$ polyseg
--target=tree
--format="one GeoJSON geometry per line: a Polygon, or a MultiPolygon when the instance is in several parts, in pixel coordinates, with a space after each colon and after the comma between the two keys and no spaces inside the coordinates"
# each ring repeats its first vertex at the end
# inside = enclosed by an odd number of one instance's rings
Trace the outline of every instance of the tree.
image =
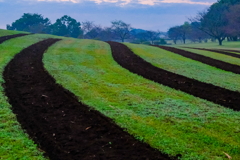
{"type": "Polygon", "coordinates": [[[113,32],[115,37],[118,39],[120,39],[123,43],[125,39],[130,38],[131,34],[130,33],[131,29],[132,29],[130,24],[128,24],[120,20],[116,20],[111,22],[112,24],[111,28],[113,32]]]}
{"type": "Polygon", "coordinates": [[[180,37],[185,45],[187,37],[187,35],[188,37],[191,31],[191,27],[189,23],[187,22],[184,23],[184,24],[180,26],[178,30],[179,30],[180,34],[180,37]]]}
{"type": "Polygon", "coordinates": [[[24,31],[35,33],[48,33],[49,31],[49,27],[51,24],[50,20],[47,18],[43,18],[43,16],[39,14],[33,13],[35,14],[28,13],[24,13],[24,15],[19,19],[12,23],[12,25],[7,25],[7,29],[9,30],[13,30],[24,31]]]}
{"type": "Polygon", "coordinates": [[[100,35],[103,29],[102,29],[100,25],[99,26],[95,25],[92,29],[91,27],[91,30],[87,32],[84,36],[85,38],[94,39],[100,39],[100,35]]]}
{"type": "Polygon", "coordinates": [[[240,4],[236,5],[234,5],[229,7],[229,10],[225,12],[226,19],[228,20],[228,24],[226,25],[225,30],[227,34],[229,39],[232,40],[236,41],[238,37],[239,35],[240,37],[240,4]]]}
{"type": "Polygon", "coordinates": [[[62,36],[78,38],[82,33],[82,31],[80,27],[81,24],[74,19],[69,16],[65,15],[59,19],[57,19],[55,23],[51,26],[51,33],[55,35],[62,36]]]}
{"type": "Polygon", "coordinates": [[[172,27],[168,30],[167,34],[168,32],[168,37],[173,40],[174,44],[176,44],[178,39],[181,37],[180,28],[180,26],[174,26],[176,27],[172,27]]]}
{"type": "Polygon", "coordinates": [[[160,38],[160,36],[161,32],[159,31],[146,31],[146,35],[147,39],[152,43],[150,44],[154,44],[155,39],[156,40],[159,40],[160,38]]]}
{"type": "Polygon", "coordinates": [[[142,32],[136,33],[133,34],[135,41],[135,43],[142,43],[148,40],[148,37],[146,31],[142,32]]]}
{"type": "Polygon", "coordinates": [[[106,27],[104,28],[103,28],[99,35],[100,39],[100,40],[105,41],[111,41],[113,38],[113,32],[111,28],[112,27],[106,27]]]}
{"type": "Polygon", "coordinates": [[[192,22],[196,22],[200,24],[199,26],[195,26],[197,27],[204,32],[210,36],[218,40],[220,46],[221,44],[222,46],[222,42],[226,37],[227,35],[225,31],[225,28],[227,24],[227,20],[225,15],[222,13],[227,10],[227,5],[223,4],[215,3],[206,11],[200,12],[198,14],[195,18],[191,19],[192,22]]]}
{"type": "Polygon", "coordinates": [[[82,22],[82,27],[81,27],[84,33],[85,34],[90,31],[95,27],[95,25],[93,21],[86,21],[82,22]]]}
{"type": "Polygon", "coordinates": [[[206,34],[206,33],[199,29],[198,28],[197,26],[201,25],[197,22],[193,22],[192,24],[191,22],[191,30],[188,37],[192,42],[194,42],[198,41],[200,43],[203,41],[201,40],[205,40],[210,37],[206,34]]]}

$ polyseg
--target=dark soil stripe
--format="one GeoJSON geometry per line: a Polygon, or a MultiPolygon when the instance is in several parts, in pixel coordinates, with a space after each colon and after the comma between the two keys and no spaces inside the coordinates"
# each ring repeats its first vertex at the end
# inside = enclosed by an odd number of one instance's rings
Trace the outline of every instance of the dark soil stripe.
{"type": "Polygon", "coordinates": [[[115,61],[121,65],[122,67],[127,69],[132,72],[142,76],[145,78],[170,87],[188,93],[197,97],[202,98],[235,110],[240,111],[240,93],[232,91],[219,87],[192,79],[158,68],[147,62],[138,56],[134,54],[131,50],[124,45],[116,42],[108,42],[110,45],[112,50],[112,54],[115,61]]]}
{"type": "Polygon", "coordinates": [[[205,64],[207,64],[214,67],[227,71],[234,72],[232,73],[240,74],[240,66],[232,64],[231,64],[218,60],[208,57],[194,53],[187,51],[171,47],[163,46],[154,46],[169,51],[175,53],[188,58],[201,62],[205,64]]]}
{"type": "Polygon", "coordinates": [[[233,52],[240,53],[240,50],[229,50],[223,49],[219,50],[221,49],[215,49],[221,51],[233,52]]]}
{"type": "Polygon", "coordinates": [[[16,35],[12,35],[4,36],[0,37],[0,44],[7,40],[14,38],[24,36],[29,34],[14,34],[16,35]]]}
{"type": "Polygon", "coordinates": [[[240,55],[238,54],[230,53],[223,50],[211,49],[202,48],[198,48],[186,47],[187,48],[200,50],[209,51],[222,54],[237,58],[240,58],[240,55]]]}
{"type": "Polygon", "coordinates": [[[148,145],[137,140],[115,124],[111,120],[100,113],[83,104],[78,102],[77,98],[71,93],[55,83],[55,80],[43,69],[42,57],[45,50],[51,45],[58,41],[57,39],[48,39],[28,47],[18,54],[15,57],[6,67],[4,73],[5,84],[4,84],[6,93],[13,108],[13,110],[23,127],[34,140],[39,143],[42,149],[46,151],[50,159],[59,160],[118,160],[136,160],[134,159],[145,160],[170,159],[169,157],[152,148],[148,145]]]}

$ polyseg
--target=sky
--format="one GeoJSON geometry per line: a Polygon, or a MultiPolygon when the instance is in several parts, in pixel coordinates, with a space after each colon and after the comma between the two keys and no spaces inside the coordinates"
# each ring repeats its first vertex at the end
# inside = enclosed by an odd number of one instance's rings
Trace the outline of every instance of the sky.
{"type": "Polygon", "coordinates": [[[189,17],[194,17],[197,13],[206,9],[213,3],[217,2],[217,0],[0,0],[0,29],[6,29],[6,25],[10,24],[21,17],[25,13],[37,13],[42,15],[50,19],[53,24],[57,18],[61,18],[64,14],[70,16],[80,22],[87,21],[85,20],[92,21],[96,24],[100,25],[104,27],[110,27],[113,20],[121,20],[125,22],[130,24],[134,28],[149,30],[153,30],[166,31],[171,27],[183,24],[186,20],[187,22],[189,17]]]}

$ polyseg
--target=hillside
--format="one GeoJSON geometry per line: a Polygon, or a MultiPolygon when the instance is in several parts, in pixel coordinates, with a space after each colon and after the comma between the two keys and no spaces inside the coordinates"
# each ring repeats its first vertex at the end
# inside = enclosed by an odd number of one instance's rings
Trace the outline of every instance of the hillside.
{"type": "MultiPolygon", "coordinates": [[[[4,83],[0,93],[2,111],[0,137],[0,157],[4,159],[14,159],[18,158],[33,159],[46,159],[35,144],[46,152],[50,159],[77,159],[96,159],[100,158],[115,159],[135,159],[139,158],[160,159],[228,159],[228,155],[235,159],[240,159],[239,110],[239,105],[236,104],[240,88],[238,83],[239,75],[230,71],[226,71],[153,46],[140,45],[124,43],[127,47],[124,51],[121,45],[116,46],[101,41],[76,39],[36,34],[11,39],[0,44],[0,49],[2,53],[2,58],[0,62],[1,76],[1,83],[4,83]],[[160,81],[154,80],[147,76],[154,70],[157,78],[161,80],[173,73],[186,79],[191,79],[205,85],[211,84],[214,88],[209,88],[214,94],[212,101],[192,94],[187,90],[185,91],[177,88],[189,84],[175,79],[176,87],[172,87],[160,81]],[[124,55],[130,50],[146,63],[151,64],[151,67],[139,65],[137,61],[124,55]],[[214,92],[217,87],[232,94],[227,95],[223,94],[223,103],[219,103],[220,92],[214,92]],[[158,73],[158,69],[169,72],[168,75],[158,73]],[[19,122],[31,138],[27,136],[21,128],[19,122]],[[231,103],[230,99],[236,99],[236,103],[231,103]],[[62,39],[54,42],[53,38],[62,39]],[[130,65],[134,71],[126,67],[130,65]],[[144,75],[139,75],[142,70],[144,75]],[[13,113],[17,113],[17,118],[13,113]]],[[[238,65],[239,59],[235,57],[220,58],[219,53],[212,52],[211,58],[230,64],[238,65]]],[[[210,52],[194,49],[180,48],[200,55],[210,52]]],[[[4,36],[19,33],[0,30],[0,36],[4,36]]],[[[203,92],[205,88],[200,88],[199,92],[203,92]]],[[[175,80],[169,77],[169,81],[175,80]]]]}

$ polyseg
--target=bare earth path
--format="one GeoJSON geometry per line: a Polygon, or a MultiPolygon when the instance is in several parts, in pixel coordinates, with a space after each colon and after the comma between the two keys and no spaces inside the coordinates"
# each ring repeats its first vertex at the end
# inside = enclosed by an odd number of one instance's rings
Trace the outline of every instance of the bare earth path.
{"type": "Polygon", "coordinates": [[[159,48],[164,49],[171,52],[175,53],[188,58],[198,61],[223,70],[232,72],[238,74],[240,74],[240,66],[232,64],[231,64],[221,61],[208,57],[194,53],[187,51],[171,47],[165,46],[154,46],[159,48]]]}
{"type": "Polygon", "coordinates": [[[222,51],[233,52],[240,53],[240,50],[235,50],[223,49],[214,49],[217,50],[222,51]]]}
{"type": "Polygon", "coordinates": [[[0,37],[0,44],[7,40],[14,38],[24,36],[29,34],[14,34],[16,35],[12,35],[4,36],[0,37]]]}
{"type": "Polygon", "coordinates": [[[56,84],[54,79],[44,70],[42,60],[43,54],[49,46],[58,41],[58,39],[48,39],[33,45],[25,49],[15,56],[15,58],[6,66],[4,73],[6,95],[8,96],[14,112],[22,126],[41,148],[46,152],[50,159],[59,160],[132,160],[138,159],[141,160],[147,160],[170,159],[169,157],[152,148],[146,144],[140,142],[116,125],[108,118],[97,111],[92,110],[87,106],[78,102],[78,100],[69,92],[60,86],[56,84]]]}
{"type": "Polygon", "coordinates": [[[170,87],[188,93],[197,97],[202,98],[235,110],[240,111],[240,93],[238,92],[232,91],[219,87],[192,79],[183,76],[158,68],[147,62],[132,52],[129,48],[124,45],[120,43],[114,42],[108,42],[111,47],[114,60],[124,68],[125,68],[132,72],[142,76],[145,78],[170,87]]]}

